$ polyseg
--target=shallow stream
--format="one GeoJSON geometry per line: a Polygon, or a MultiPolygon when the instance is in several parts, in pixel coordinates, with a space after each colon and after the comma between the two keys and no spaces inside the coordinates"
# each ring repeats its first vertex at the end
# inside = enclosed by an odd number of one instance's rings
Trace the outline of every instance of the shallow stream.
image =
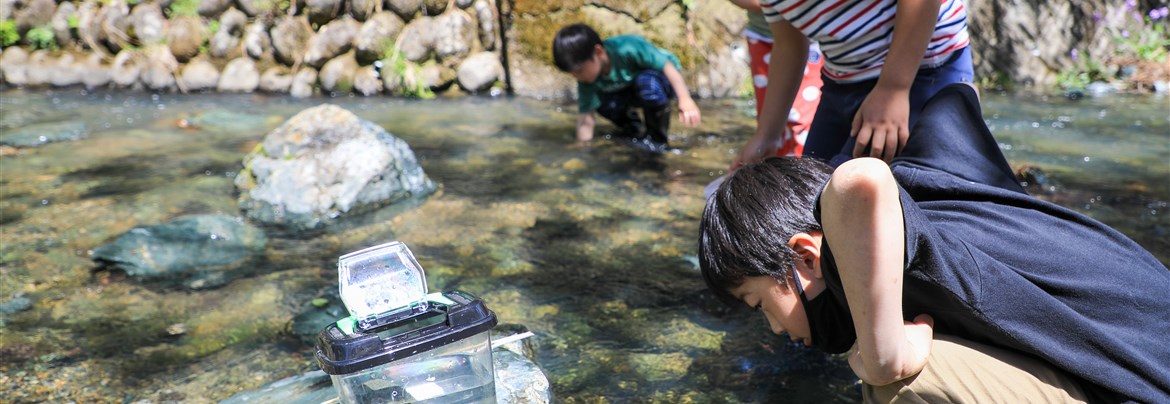
{"type": "MultiPolygon", "coordinates": [[[[843,360],[804,350],[768,333],[763,316],[727,311],[705,291],[694,258],[703,186],[723,173],[734,152],[755,127],[749,100],[703,101],[703,125],[697,129],[674,128],[671,142],[678,150],[654,159],[604,140],[589,148],[569,147],[575,116],[571,102],[509,98],[469,98],[416,101],[381,98],[317,98],[300,100],[262,95],[158,95],[70,90],[44,91],[7,90],[0,93],[0,129],[8,136],[30,129],[85,124],[84,138],[28,147],[0,147],[0,305],[5,309],[0,328],[0,397],[17,402],[214,402],[270,382],[317,368],[310,347],[290,334],[290,320],[313,300],[337,288],[337,256],[394,239],[408,243],[426,270],[431,291],[459,289],[482,297],[504,323],[521,323],[536,332],[537,358],[552,382],[554,395],[564,402],[853,402],[861,395],[843,360]],[[160,224],[186,214],[239,214],[233,181],[243,158],[268,131],[301,110],[328,101],[380,125],[409,143],[441,191],[406,211],[390,209],[355,218],[322,233],[303,237],[272,237],[258,274],[215,289],[196,291],[160,288],[112,271],[94,271],[91,250],[136,227],[160,224]]],[[[985,92],[984,113],[1012,166],[1026,170],[1037,195],[1090,215],[1121,230],[1168,263],[1170,253],[1170,98],[1119,96],[1082,100],[985,92]]]]}

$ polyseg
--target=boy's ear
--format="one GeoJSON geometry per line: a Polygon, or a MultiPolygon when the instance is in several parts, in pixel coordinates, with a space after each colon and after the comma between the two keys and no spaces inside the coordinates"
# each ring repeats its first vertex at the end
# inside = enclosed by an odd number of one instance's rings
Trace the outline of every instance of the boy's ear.
{"type": "Polygon", "coordinates": [[[822,235],[818,232],[811,234],[802,232],[792,236],[788,242],[788,246],[796,252],[797,256],[794,263],[798,270],[811,271],[812,275],[817,278],[821,278],[822,276],[820,265],[820,260],[821,254],[820,247],[822,235]]]}
{"type": "Polygon", "coordinates": [[[604,47],[600,44],[596,44],[593,52],[595,57],[600,57],[606,54],[604,47]]]}

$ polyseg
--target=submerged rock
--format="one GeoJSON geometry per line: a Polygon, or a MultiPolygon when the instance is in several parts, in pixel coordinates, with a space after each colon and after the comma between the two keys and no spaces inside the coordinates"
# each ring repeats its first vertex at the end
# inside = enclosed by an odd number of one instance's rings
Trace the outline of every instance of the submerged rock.
{"type": "Polygon", "coordinates": [[[428,195],[435,190],[435,185],[424,173],[409,145],[375,124],[360,118],[351,112],[335,105],[326,104],[302,111],[268,134],[256,150],[245,157],[244,168],[234,181],[240,192],[239,205],[249,218],[295,231],[319,228],[345,215],[361,213],[411,198],[428,195]]]}
{"type": "Polygon", "coordinates": [[[139,227],[121,235],[112,243],[98,247],[93,254],[93,260],[106,267],[112,267],[126,272],[129,276],[146,281],[174,282],[192,289],[200,289],[219,286],[233,279],[249,274],[250,262],[263,254],[268,239],[262,231],[234,217],[222,215],[194,215],[180,218],[171,222],[153,226],[139,227]]]}
{"type": "Polygon", "coordinates": [[[5,130],[0,136],[0,144],[17,147],[34,147],[56,142],[79,140],[86,137],[88,133],[86,124],[78,122],[60,122],[58,123],[44,123],[14,128],[10,130],[5,130]]]}

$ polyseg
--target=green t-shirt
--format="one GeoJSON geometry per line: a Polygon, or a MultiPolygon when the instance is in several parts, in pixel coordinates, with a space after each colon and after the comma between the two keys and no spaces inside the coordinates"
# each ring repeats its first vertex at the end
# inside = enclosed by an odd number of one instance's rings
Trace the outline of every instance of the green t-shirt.
{"type": "Polygon", "coordinates": [[[634,79],[640,72],[651,69],[661,71],[668,60],[681,72],[681,66],[677,57],[667,51],[655,46],[645,39],[637,35],[622,35],[612,37],[604,40],[602,45],[608,56],[610,63],[610,71],[606,74],[600,74],[593,83],[578,82],[578,105],[580,113],[593,112],[600,106],[599,94],[616,92],[626,89],[632,85],[634,79]]]}

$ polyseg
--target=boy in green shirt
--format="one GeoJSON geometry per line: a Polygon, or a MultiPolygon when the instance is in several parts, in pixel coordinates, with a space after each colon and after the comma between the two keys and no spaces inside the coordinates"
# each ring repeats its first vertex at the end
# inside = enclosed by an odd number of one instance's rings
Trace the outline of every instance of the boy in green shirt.
{"type": "Polygon", "coordinates": [[[587,25],[578,23],[563,27],[555,37],[553,45],[554,61],[558,68],[573,75],[578,81],[578,104],[579,110],[576,133],[577,140],[582,143],[592,140],[595,122],[593,112],[596,111],[622,129],[624,135],[631,137],[637,146],[656,151],[664,151],[668,146],[668,133],[670,117],[670,99],[678,97],[680,121],[689,126],[697,126],[700,122],[700,111],[691,97],[680,72],[681,68],[677,57],[636,35],[615,36],[602,41],[597,33],[587,25]],[[633,108],[642,108],[646,118],[644,123],[633,108]]]}

